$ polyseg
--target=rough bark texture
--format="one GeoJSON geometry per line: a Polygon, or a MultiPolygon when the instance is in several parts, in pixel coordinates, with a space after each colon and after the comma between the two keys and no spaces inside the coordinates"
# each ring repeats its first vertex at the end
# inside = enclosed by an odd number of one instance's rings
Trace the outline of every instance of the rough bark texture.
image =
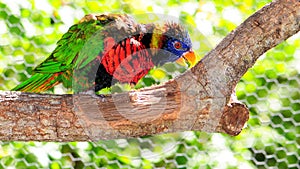
{"type": "Polygon", "coordinates": [[[192,130],[198,130],[212,132],[223,132],[232,135],[238,135],[249,117],[248,109],[234,98],[234,88],[242,76],[255,62],[262,54],[284,40],[298,32],[300,28],[300,2],[295,0],[278,0],[266,6],[251,16],[243,23],[226,37],[220,44],[203,58],[196,66],[179,77],[164,84],[126,93],[110,95],[104,99],[95,98],[89,95],[60,95],[38,94],[15,92],[0,92],[0,140],[72,141],[81,141],[133,137],[148,135],[165,132],[174,132],[192,130]]]}

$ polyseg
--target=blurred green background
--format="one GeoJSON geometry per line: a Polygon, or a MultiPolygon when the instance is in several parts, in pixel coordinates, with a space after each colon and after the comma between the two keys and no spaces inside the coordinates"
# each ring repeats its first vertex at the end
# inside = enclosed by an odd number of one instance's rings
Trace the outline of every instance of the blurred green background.
{"type": "MultiPolygon", "coordinates": [[[[0,168],[102,168],[221,168],[300,168],[300,92],[299,88],[300,82],[300,37],[298,33],[262,56],[257,62],[243,77],[237,86],[236,90],[238,98],[248,106],[251,112],[247,126],[239,136],[233,137],[223,134],[212,134],[200,132],[186,132],[145,137],[133,139],[123,139],[94,142],[48,143],[40,142],[0,142],[0,168]]],[[[87,13],[103,13],[107,12],[122,13],[127,13],[138,16],[145,13],[156,13],[170,15],[182,19],[190,31],[193,41],[194,48],[201,58],[232,30],[257,10],[266,5],[269,1],[239,0],[213,1],[205,0],[201,1],[175,0],[170,0],[162,2],[158,0],[150,1],[134,1],[126,0],[122,1],[110,0],[105,1],[53,0],[0,0],[0,90],[9,90],[30,76],[33,68],[47,57],[55,47],[56,42],[68,28],[87,13]]],[[[137,86],[138,88],[163,82],[183,72],[186,69],[173,64],[169,64],[152,70],[137,86]]],[[[58,93],[67,93],[71,91],[59,86],[51,92],[58,93]]],[[[115,86],[115,92],[130,89],[126,86],[115,86]]]]}

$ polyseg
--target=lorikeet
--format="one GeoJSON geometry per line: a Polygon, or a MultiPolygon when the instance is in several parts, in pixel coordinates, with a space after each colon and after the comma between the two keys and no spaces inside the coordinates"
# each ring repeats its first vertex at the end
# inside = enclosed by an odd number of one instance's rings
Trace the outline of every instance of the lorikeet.
{"type": "Polygon", "coordinates": [[[180,25],[174,22],[165,22],[161,24],[138,24],[131,16],[124,14],[89,14],[84,17],[76,24],[72,26],[68,30],[57,43],[57,46],[48,58],[34,69],[34,75],[11,90],[31,92],[41,92],[50,89],[60,83],[67,87],[72,87],[75,93],[83,91],[92,90],[96,92],[103,88],[111,86],[116,82],[136,84],[141,78],[147,74],[150,69],[157,65],[162,65],[168,62],[174,62],[195,64],[195,56],[192,50],[192,44],[188,32],[180,25]]]}

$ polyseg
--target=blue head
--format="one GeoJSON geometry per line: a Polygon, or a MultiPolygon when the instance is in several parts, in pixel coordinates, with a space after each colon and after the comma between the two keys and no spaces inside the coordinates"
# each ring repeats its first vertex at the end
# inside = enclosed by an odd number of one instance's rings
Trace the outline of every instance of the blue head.
{"type": "Polygon", "coordinates": [[[153,57],[153,61],[155,65],[162,65],[168,62],[172,62],[176,61],[180,64],[183,64],[187,63],[189,65],[193,65],[196,59],[196,58],[193,51],[192,50],[192,43],[189,35],[187,31],[180,25],[176,23],[165,23],[163,27],[155,28],[158,30],[154,30],[152,41],[154,48],[159,49],[155,53],[153,57]]]}

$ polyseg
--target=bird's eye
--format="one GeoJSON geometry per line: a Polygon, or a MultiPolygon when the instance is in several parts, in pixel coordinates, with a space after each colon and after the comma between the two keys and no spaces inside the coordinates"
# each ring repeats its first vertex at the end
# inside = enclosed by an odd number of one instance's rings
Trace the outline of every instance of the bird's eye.
{"type": "Polygon", "coordinates": [[[174,41],[173,47],[174,45],[175,49],[179,49],[183,46],[182,45],[180,42],[176,41],[175,43],[174,41]]]}

